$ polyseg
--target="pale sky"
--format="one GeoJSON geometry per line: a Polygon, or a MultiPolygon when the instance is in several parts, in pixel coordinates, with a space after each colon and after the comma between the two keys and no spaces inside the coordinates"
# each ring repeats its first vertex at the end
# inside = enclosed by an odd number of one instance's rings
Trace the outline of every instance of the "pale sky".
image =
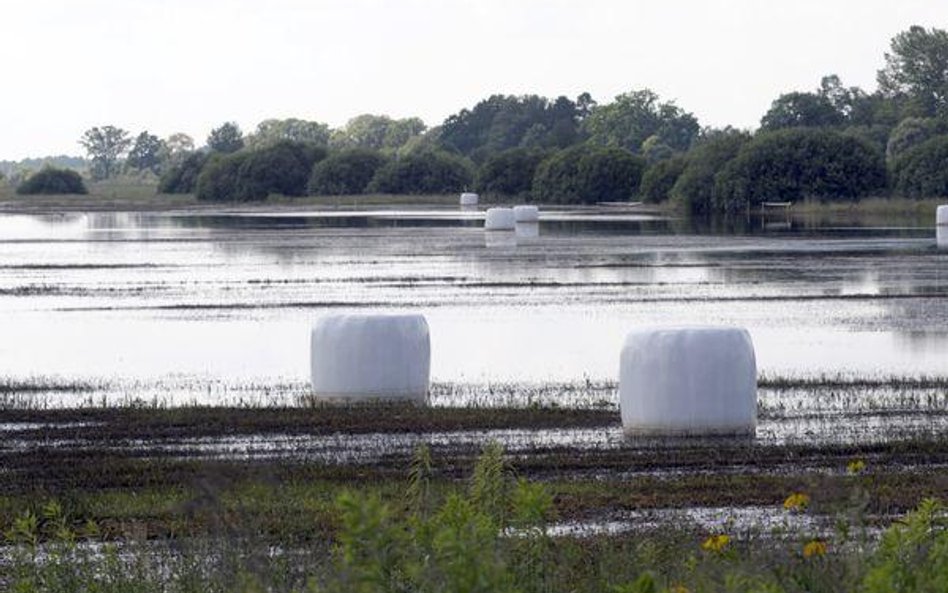
{"type": "Polygon", "coordinates": [[[937,0],[575,0],[6,0],[0,4],[0,50],[3,86],[0,95],[0,159],[83,153],[76,140],[91,126],[116,125],[136,134],[144,129],[163,137],[179,131],[192,135],[201,146],[211,128],[232,119],[248,132],[267,117],[313,119],[338,127],[361,112],[420,117],[430,126],[494,93],[574,97],[586,90],[602,104],[621,92],[648,87],[697,116],[702,125],[755,127],[773,99],[785,91],[814,89],[823,75],[836,72],[844,83],[872,91],[891,37],[913,24],[948,29],[948,2],[937,0]]]}

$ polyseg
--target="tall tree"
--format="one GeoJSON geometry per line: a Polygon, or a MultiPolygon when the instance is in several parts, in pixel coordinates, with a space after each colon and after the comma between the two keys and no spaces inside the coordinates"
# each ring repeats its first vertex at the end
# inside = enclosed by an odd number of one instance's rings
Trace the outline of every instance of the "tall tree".
{"type": "Polygon", "coordinates": [[[106,179],[112,176],[117,170],[116,165],[120,158],[128,149],[132,142],[126,130],[109,125],[101,128],[93,127],[85,132],[79,142],[85,149],[92,161],[91,169],[93,178],[97,180],[106,179]]]}
{"type": "Polygon", "coordinates": [[[829,98],[816,93],[802,92],[789,92],[781,95],[773,101],[770,108],[761,119],[761,128],[767,130],[797,127],[813,127],[834,126],[842,124],[844,119],[829,98]]]}
{"type": "Polygon", "coordinates": [[[235,122],[226,122],[217,128],[213,129],[210,133],[207,139],[207,145],[211,151],[228,154],[239,150],[244,147],[243,133],[235,122]]]}
{"type": "Polygon", "coordinates": [[[142,131],[136,138],[134,144],[129,152],[126,162],[129,167],[136,169],[140,171],[148,170],[158,174],[163,154],[165,153],[163,141],[156,136],[151,134],[146,131],[142,131]]]}
{"type": "Polygon", "coordinates": [[[479,162],[490,153],[517,147],[537,148],[542,147],[565,146],[575,142],[579,135],[579,124],[583,114],[575,103],[564,96],[553,100],[535,95],[514,96],[495,95],[479,102],[471,109],[465,109],[447,118],[441,128],[440,143],[445,147],[471,156],[479,162]]]}
{"type": "Polygon", "coordinates": [[[288,119],[268,119],[259,123],[255,132],[246,138],[246,144],[253,148],[261,148],[271,146],[285,140],[300,142],[322,146],[327,146],[330,136],[330,130],[327,124],[317,122],[290,118],[288,119]]]}
{"type": "Polygon", "coordinates": [[[700,127],[697,120],[692,114],[681,109],[672,102],[661,103],[658,95],[649,89],[643,89],[622,94],[616,97],[613,103],[596,106],[583,121],[583,127],[593,142],[600,145],[621,147],[636,153],[640,153],[644,142],[653,135],[658,136],[658,141],[678,151],[687,150],[700,131],[700,127]]]}
{"type": "Polygon", "coordinates": [[[187,134],[179,132],[171,135],[165,140],[165,143],[169,152],[173,157],[183,153],[189,153],[195,150],[195,146],[193,138],[187,134]]]}
{"type": "Polygon", "coordinates": [[[907,96],[912,99],[922,115],[948,114],[948,31],[934,28],[927,30],[920,26],[914,26],[896,35],[891,41],[891,51],[885,54],[885,67],[876,74],[880,91],[889,97],[907,96]]]}

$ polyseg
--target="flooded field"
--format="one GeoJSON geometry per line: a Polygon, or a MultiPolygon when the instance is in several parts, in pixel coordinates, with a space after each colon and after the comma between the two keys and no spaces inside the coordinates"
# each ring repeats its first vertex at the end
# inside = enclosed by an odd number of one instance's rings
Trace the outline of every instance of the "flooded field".
{"type": "MultiPolygon", "coordinates": [[[[134,465],[142,475],[163,474],[166,464],[226,464],[239,474],[270,463],[333,475],[388,476],[403,470],[419,442],[429,444],[450,475],[491,441],[500,441],[523,475],[549,480],[636,485],[634,502],[601,501],[587,494],[582,508],[565,505],[563,533],[588,526],[650,522],[631,508],[707,508],[756,517],[800,483],[820,475],[845,479],[847,461],[858,456],[886,476],[879,484],[912,484],[900,498],[877,504],[882,514],[911,506],[919,492],[943,493],[948,447],[948,251],[937,249],[933,228],[911,222],[878,226],[811,224],[763,218],[704,224],[609,208],[544,213],[541,223],[510,233],[483,233],[480,213],[436,210],[111,213],[0,216],[0,454],[9,492],[54,491],[112,486],[89,477],[91,459],[134,465]],[[626,333],[635,327],[672,324],[733,324],[747,327],[756,346],[759,372],[758,435],[741,441],[629,441],[619,427],[616,385],[619,349],[626,333]],[[366,310],[422,312],[429,320],[432,342],[432,412],[335,411],[314,407],[308,384],[309,327],[322,313],[366,310]],[[693,488],[657,500],[642,478],[693,488]]],[[[185,485],[194,470],[166,469],[185,485]]]]}
{"type": "Polygon", "coordinates": [[[0,345],[0,375],[9,383],[49,380],[112,386],[108,397],[152,399],[158,391],[164,403],[213,402],[247,386],[262,401],[283,395],[294,397],[308,376],[308,331],[314,319],[326,312],[356,309],[421,311],[428,317],[432,336],[432,379],[450,384],[533,384],[615,380],[620,343],[628,329],[644,325],[708,323],[746,325],[755,341],[761,374],[772,377],[833,377],[880,378],[948,375],[948,252],[936,250],[932,228],[769,228],[759,224],[743,236],[694,229],[680,222],[626,213],[548,213],[532,238],[480,231],[476,212],[402,211],[226,214],[90,214],[0,217],[0,320],[6,337],[0,345]]]}

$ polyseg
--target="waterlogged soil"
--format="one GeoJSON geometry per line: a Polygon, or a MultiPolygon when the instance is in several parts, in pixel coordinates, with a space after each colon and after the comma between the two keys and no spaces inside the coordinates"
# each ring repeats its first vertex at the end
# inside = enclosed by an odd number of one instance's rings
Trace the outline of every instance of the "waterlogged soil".
{"type": "Polygon", "coordinates": [[[547,482],[564,530],[600,525],[607,532],[664,521],[704,521],[691,517],[780,517],[782,499],[795,490],[812,493],[813,512],[827,517],[854,504],[880,518],[911,509],[922,496],[948,496],[948,252],[936,248],[933,229],[924,222],[895,220],[888,226],[826,226],[768,217],[701,224],[619,209],[545,211],[540,225],[501,235],[480,230],[482,213],[405,208],[401,210],[106,213],[0,216],[0,500],[4,526],[17,508],[50,498],[66,500],[78,516],[105,520],[115,532],[144,523],[153,535],[201,530],[182,510],[212,500],[261,514],[265,530],[295,529],[293,521],[271,518],[265,498],[294,500],[314,523],[331,527],[328,503],[343,488],[402,492],[413,449],[422,442],[431,445],[438,485],[464,480],[485,443],[501,442],[515,475],[547,482]],[[757,435],[749,439],[629,440],[621,434],[615,379],[624,333],[640,325],[733,324],[748,327],[755,344],[760,372],[757,435]],[[431,407],[320,406],[308,389],[308,331],[319,314],[356,310],[419,311],[428,317],[433,345],[431,407]],[[300,487],[319,503],[315,511],[296,499],[300,487]],[[858,458],[866,470],[850,476],[846,466],[858,458]]]}

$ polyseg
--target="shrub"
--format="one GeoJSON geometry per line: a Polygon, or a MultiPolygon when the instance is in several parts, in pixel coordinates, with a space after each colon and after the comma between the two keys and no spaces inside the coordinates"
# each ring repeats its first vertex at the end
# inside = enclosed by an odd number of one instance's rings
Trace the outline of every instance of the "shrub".
{"type": "Polygon", "coordinates": [[[439,150],[426,150],[411,153],[399,159],[390,162],[379,169],[369,185],[368,191],[392,194],[432,194],[456,192],[471,186],[473,179],[472,167],[467,159],[439,150]]]}
{"type": "Polygon", "coordinates": [[[823,200],[852,200],[886,189],[886,170],[882,154],[866,141],[832,131],[813,129],[787,129],[774,132],[762,132],[740,149],[739,154],[716,175],[713,193],[713,208],[724,211],[735,211],[770,200],[783,201],[816,198],[823,200]]]}
{"type": "Polygon", "coordinates": [[[476,187],[480,192],[505,196],[512,196],[529,195],[536,170],[547,154],[540,151],[521,148],[515,148],[489,155],[477,172],[476,187]]]}
{"type": "Polygon", "coordinates": [[[197,183],[197,179],[208,159],[208,155],[203,152],[191,152],[161,175],[158,187],[159,193],[174,194],[194,193],[197,183]]]}
{"type": "Polygon", "coordinates": [[[247,201],[262,200],[272,193],[288,196],[305,195],[307,181],[314,163],[325,157],[326,152],[323,148],[299,142],[284,140],[257,150],[236,152],[225,156],[213,155],[207,163],[198,177],[196,196],[199,200],[214,201],[247,201]]]}
{"type": "Polygon", "coordinates": [[[924,143],[935,136],[948,133],[948,122],[934,118],[916,118],[910,117],[902,120],[891,132],[885,150],[886,158],[889,163],[894,163],[911,149],[924,143]]]}
{"type": "Polygon", "coordinates": [[[684,170],[687,164],[687,160],[683,156],[657,162],[646,170],[641,181],[638,194],[642,201],[650,203],[664,202],[668,199],[671,190],[677,180],[684,170]]]}
{"type": "Polygon", "coordinates": [[[677,208],[690,212],[706,212],[711,209],[714,177],[725,164],[735,157],[741,148],[750,138],[748,134],[737,132],[725,132],[714,136],[703,143],[687,155],[685,166],[669,193],[670,198],[677,208]]]}
{"type": "Polygon", "coordinates": [[[81,177],[76,171],[69,169],[62,169],[51,167],[46,167],[32,175],[17,186],[16,193],[23,195],[34,195],[41,194],[45,195],[60,194],[87,194],[88,191],[81,177]]]}
{"type": "Polygon", "coordinates": [[[900,157],[895,163],[892,170],[892,179],[895,193],[907,197],[921,197],[948,196],[948,135],[937,136],[910,150],[900,157]]]}
{"type": "Polygon", "coordinates": [[[378,151],[367,149],[351,149],[335,153],[314,165],[309,181],[309,193],[315,195],[335,195],[358,194],[364,193],[376,172],[387,162],[387,158],[378,151]]]}
{"type": "Polygon", "coordinates": [[[597,147],[589,145],[580,145],[556,153],[543,161],[537,169],[533,183],[533,194],[538,201],[558,203],[593,203],[605,201],[628,201],[637,190],[645,165],[645,160],[624,149],[613,147],[597,147]]]}

